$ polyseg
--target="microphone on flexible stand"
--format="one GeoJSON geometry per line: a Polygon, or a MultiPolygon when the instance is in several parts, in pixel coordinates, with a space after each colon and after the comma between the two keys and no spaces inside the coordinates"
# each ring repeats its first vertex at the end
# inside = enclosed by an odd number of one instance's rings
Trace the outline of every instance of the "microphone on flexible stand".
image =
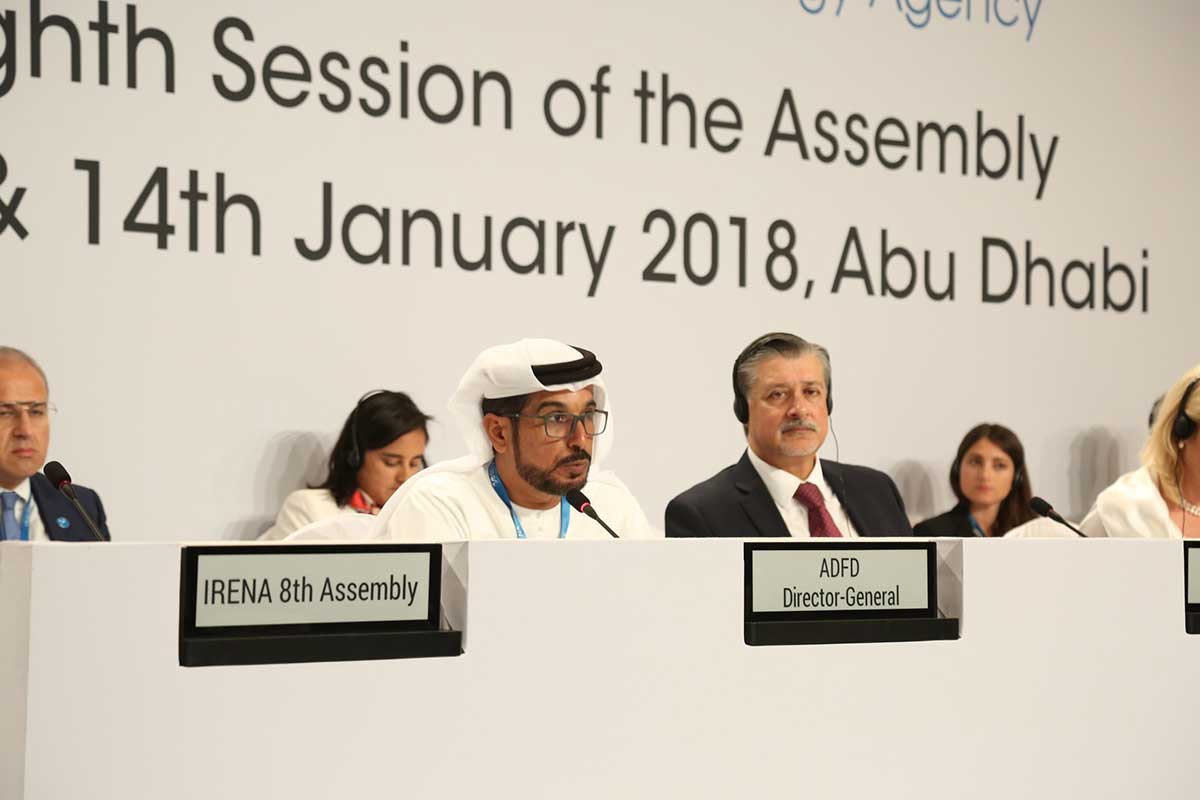
{"type": "Polygon", "coordinates": [[[1087,538],[1085,534],[1068,522],[1056,512],[1048,502],[1039,497],[1033,497],[1030,501],[1030,508],[1040,516],[1046,517],[1063,525],[1070,529],[1080,537],[1087,538]]]}
{"type": "Polygon", "coordinates": [[[580,490],[576,489],[568,492],[565,496],[568,502],[572,507],[595,521],[614,538],[620,538],[599,516],[592,505],[589,499],[580,490]]]}
{"type": "Polygon", "coordinates": [[[50,461],[44,465],[43,472],[48,480],[61,492],[65,495],[82,517],[93,536],[98,541],[106,541],[96,524],[77,499],[69,474],[63,465],[56,461],[50,461]]]}

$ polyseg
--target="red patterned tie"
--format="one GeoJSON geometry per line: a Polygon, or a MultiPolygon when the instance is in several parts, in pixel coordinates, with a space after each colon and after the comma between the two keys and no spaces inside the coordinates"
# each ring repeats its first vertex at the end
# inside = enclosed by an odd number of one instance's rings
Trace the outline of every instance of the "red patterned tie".
{"type": "Polygon", "coordinates": [[[808,524],[811,537],[843,537],[841,533],[831,517],[825,504],[823,496],[815,483],[801,483],[793,497],[808,510],[808,524]]]}

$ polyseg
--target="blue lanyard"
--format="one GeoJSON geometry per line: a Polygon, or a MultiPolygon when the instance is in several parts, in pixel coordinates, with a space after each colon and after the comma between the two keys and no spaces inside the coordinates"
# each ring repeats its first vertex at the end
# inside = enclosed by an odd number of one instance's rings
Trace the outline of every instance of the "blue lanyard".
{"type": "MultiPolygon", "coordinates": [[[[499,477],[494,460],[488,464],[488,472],[492,487],[509,510],[518,540],[527,538],[523,527],[516,513],[507,491],[499,477]]],[[[570,516],[570,506],[563,496],[560,501],[560,528],[559,539],[566,539],[570,516]]]]}
{"type": "Polygon", "coordinates": [[[986,533],[972,514],[968,513],[968,519],[973,535],[986,538],[986,533]]]}

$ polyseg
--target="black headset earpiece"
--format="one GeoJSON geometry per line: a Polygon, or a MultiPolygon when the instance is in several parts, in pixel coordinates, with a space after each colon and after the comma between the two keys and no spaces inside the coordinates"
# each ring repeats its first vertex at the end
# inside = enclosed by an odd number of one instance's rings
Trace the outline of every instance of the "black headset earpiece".
{"type": "Polygon", "coordinates": [[[747,424],[749,417],[748,402],[740,390],[738,383],[738,374],[745,351],[734,361],[732,378],[734,397],[733,408],[736,419],[743,424],[747,424]]]}
{"type": "MultiPolygon", "coordinates": [[[[744,361],[749,357],[774,341],[784,341],[791,346],[792,342],[786,342],[779,333],[769,333],[751,342],[739,355],[735,360],[732,372],[732,383],[734,395],[733,409],[736,419],[743,424],[748,424],[749,418],[749,406],[748,401],[739,388],[738,379],[738,373],[744,361]]],[[[832,381],[830,376],[827,387],[826,398],[827,413],[831,415],[833,410],[832,387],[832,381]]]]}
{"type": "Polygon", "coordinates": [[[350,452],[347,456],[347,465],[354,470],[360,469],[363,464],[363,457],[360,446],[357,427],[358,416],[363,403],[374,396],[382,393],[386,390],[373,390],[361,396],[352,412],[350,418],[351,448],[350,452]]]}
{"type": "Polygon", "coordinates": [[[1200,383],[1200,379],[1196,379],[1189,384],[1183,395],[1175,418],[1173,422],[1172,431],[1173,438],[1177,441],[1183,441],[1189,439],[1195,434],[1197,427],[1197,422],[1188,415],[1186,410],[1190,397],[1196,386],[1200,383]]]}

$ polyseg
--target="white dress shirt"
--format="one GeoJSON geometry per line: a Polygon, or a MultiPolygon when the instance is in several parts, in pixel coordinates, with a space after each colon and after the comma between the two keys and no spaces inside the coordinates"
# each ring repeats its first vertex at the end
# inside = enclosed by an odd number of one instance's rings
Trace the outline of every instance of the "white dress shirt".
{"type": "Polygon", "coordinates": [[[755,453],[749,446],[747,450],[750,461],[762,480],[776,505],[791,536],[798,538],[810,538],[808,509],[793,496],[802,483],[812,483],[819,489],[831,518],[844,538],[855,537],[859,535],[838,499],[823,476],[820,459],[816,459],[814,467],[807,480],[802,480],[788,472],[768,464],[755,453]]]}
{"type": "MultiPolygon", "coordinates": [[[[29,541],[50,541],[46,532],[35,501],[32,497],[30,480],[27,478],[13,490],[18,496],[14,510],[15,518],[19,526],[27,504],[31,506],[30,514],[29,541]]],[[[11,491],[6,489],[0,489],[0,491],[11,491]]]]}

